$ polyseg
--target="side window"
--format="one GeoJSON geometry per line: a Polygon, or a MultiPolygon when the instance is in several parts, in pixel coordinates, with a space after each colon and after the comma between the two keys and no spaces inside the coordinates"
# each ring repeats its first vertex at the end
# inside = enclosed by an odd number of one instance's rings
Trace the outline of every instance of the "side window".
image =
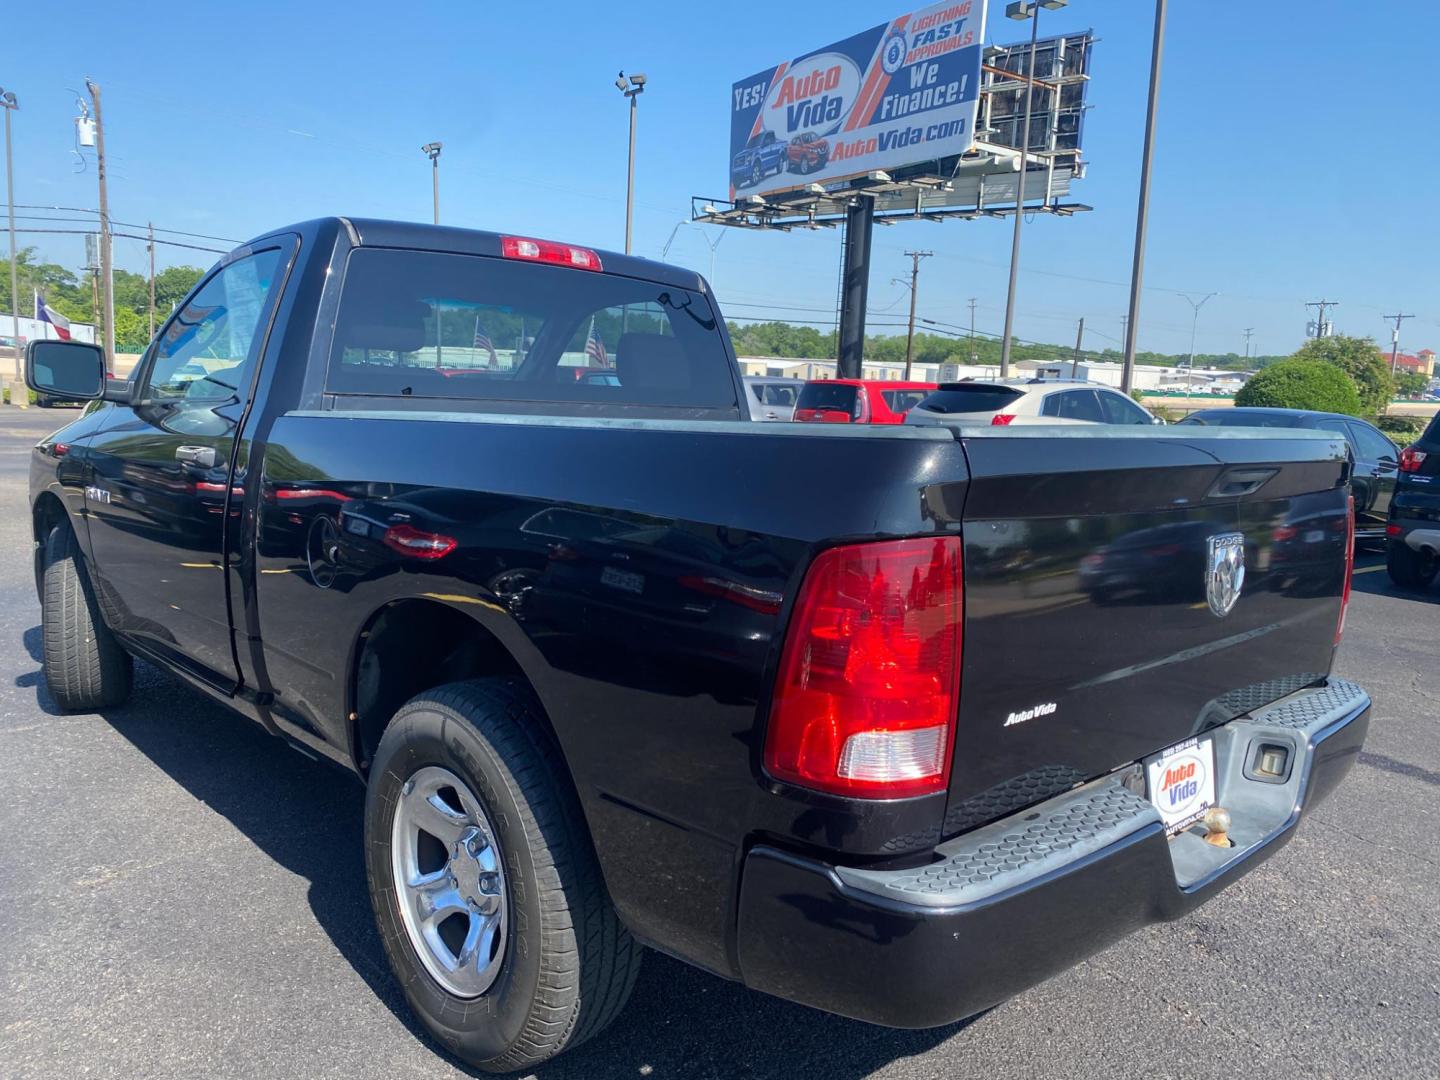
{"type": "Polygon", "coordinates": [[[1068,395],[1060,394],[1050,394],[1043,400],[1040,414],[1044,416],[1056,417],[1061,416],[1062,398],[1068,395]]]}
{"type": "Polygon", "coordinates": [[[765,400],[766,404],[785,407],[794,407],[796,396],[796,388],[790,385],[771,385],[766,387],[765,400]]]}
{"type": "Polygon", "coordinates": [[[1150,417],[1131,400],[1119,394],[1107,391],[1097,391],[1106,423],[1114,425],[1150,425],[1150,417]]]}
{"type": "Polygon", "coordinates": [[[138,399],[150,402],[169,402],[213,405],[246,395],[254,366],[262,321],[286,259],[281,248],[274,248],[239,259],[215,273],[172,319],[154,344],[154,358],[138,399]]]}
{"type": "Polygon", "coordinates": [[[1313,421],[1314,429],[1328,432],[1339,435],[1346,440],[1352,454],[1356,457],[1360,456],[1356,442],[1356,438],[1349,425],[1342,420],[1327,418],[1321,418],[1313,421]]]}
{"type": "Polygon", "coordinates": [[[1060,395],[1059,416],[1067,419],[1100,423],[1105,422],[1094,390],[1071,390],[1060,395]]]}
{"type": "Polygon", "coordinates": [[[1397,447],[1379,432],[1365,424],[1351,422],[1349,425],[1358,445],[1361,457],[1366,461],[1377,462],[1386,459],[1394,461],[1398,460],[1397,447]]]}
{"type": "Polygon", "coordinates": [[[922,390],[891,390],[882,393],[888,407],[895,413],[904,413],[911,409],[927,396],[930,391],[922,390]]]}

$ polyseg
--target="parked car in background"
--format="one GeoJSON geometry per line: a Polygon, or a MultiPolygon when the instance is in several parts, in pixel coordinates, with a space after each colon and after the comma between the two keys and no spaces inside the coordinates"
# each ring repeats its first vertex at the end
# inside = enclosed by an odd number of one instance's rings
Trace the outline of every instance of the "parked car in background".
{"type": "Polygon", "coordinates": [[[787,422],[793,420],[798,396],[805,383],[799,379],[763,376],[750,376],[743,379],[749,396],[748,403],[752,420],[770,422],[787,422]]]}
{"type": "Polygon", "coordinates": [[[1351,486],[1355,501],[1357,543],[1383,544],[1399,471],[1401,450],[1374,425],[1345,414],[1289,409],[1253,407],[1232,407],[1202,410],[1192,413],[1179,422],[1184,425],[1266,428],[1299,428],[1326,431],[1342,435],[1346,440],[1354,460],[1351,486]]]}
{"type": "Polygon", "coordinates": [[[834,379],[809,381],[803,385],[798,398],[793,419],[804,422],[895,424],[904,423],[906,413],[935,389],[936,384],[916,382],[834,379]]]}
{"type": "Polygon", "coordinates": [[[732,183],[738,188],[754,186],[771,173],[781,173],[786,167],[788,160],[788,144],[779,141],[773,131],[764,130],[752,138],[748,144],[732,159],[731,176],[732,183]]]}
{"type": "Polygon", "coordinates": [[[1019,420],[1023,423],[1084,423],[1126,425],[1150,425],[1162,422],[1126,395],[1107,386],[1084,381],[1027,378],[989,381],[966,381],[943,384],[912,409],[905,421],[911,424],[955,423],[987,423],[997,426],[1009,425],[1019,420]]]}
{"type": "Polygon", "coordinates": [[[1396,584],[1406,588],[1425,588],[1433,582],[1440,567],[1440,414],[1436,415],[1419,439],[1400,453],[1396,482],[1387,524],[1387,570],[1396,584]]]}
{"type": "Polygon", "coordinates": [[[822,168],[828,163],[830,148],[827,140],[813,132],[806,132],[795,136],[790,140],[787,150],[787,171],[807,174],[822,168]]]}

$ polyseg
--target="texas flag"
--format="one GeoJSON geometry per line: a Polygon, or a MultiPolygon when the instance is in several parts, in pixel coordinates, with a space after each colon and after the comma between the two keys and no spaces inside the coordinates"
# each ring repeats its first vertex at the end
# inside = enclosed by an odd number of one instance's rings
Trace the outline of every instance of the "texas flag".
{"type": "Polygon", "coordinates": [[[51,324],[59,340],[67,341],[71,339],[70,320],[46,304],[43,294],[36,289],[34,293],[35,307],[35,318],[38,322],[51,324]]]}

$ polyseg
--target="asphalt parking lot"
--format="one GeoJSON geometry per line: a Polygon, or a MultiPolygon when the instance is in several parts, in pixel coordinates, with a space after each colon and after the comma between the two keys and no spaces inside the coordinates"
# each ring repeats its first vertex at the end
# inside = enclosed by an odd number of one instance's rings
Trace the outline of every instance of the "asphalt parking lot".
{"type": "MultiPolygon", "coordinates": [[[[361,865],[361,788],[142,663],[131,703],[104,715],[57,715],[39,673],[39,610],[33,587],[26,492],[29,446],[67,414],[0,406],[0,921],[0,1077],[243,1077],[461,1076],[409,1019],[373,932],[361,865]]],[[[541,1070],[541,1080],[655,1077],[897,1078],[904,1077],[1434,1077],[1440,1074],[1440,857],[1434,837],[1440,828],[1440,586],[1421,596],[1398,594],[1374,555],[1362,558],[1338,672],[1365,684],[1375,701],[1368,748],[1344,786],[1305,820],[1293,844],[1191,918],[1143,932],[969,1023],[927,1032],[892,1032],[820,1014],[729,984],[652,953],[626,1014],[602,1037],[541,1070]]],[[[1085,934],[1084,912],[1075,912],[1075,934],[1085,934]]]]}

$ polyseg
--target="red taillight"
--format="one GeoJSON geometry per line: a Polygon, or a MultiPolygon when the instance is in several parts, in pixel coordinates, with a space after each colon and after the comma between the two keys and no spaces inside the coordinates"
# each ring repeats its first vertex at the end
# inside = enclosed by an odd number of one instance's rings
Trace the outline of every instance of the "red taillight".
{"type": "Polygon", "coordinates": [[[1398,537],[1402,535],[1404,531],[1404,527],[1397,524],[1388,524],[1386,527],[1386,533],[1387,537],[1398,537]]]}
{"type": "Polygon", "coordinates": [[[1015,414],[1009,414],[997,413],[992,417],[991,426],[1005,426],[1011,424],[1015,418],[1015,414]]]}
{"type": "Polygon", "coordinates": [[[941,537],[842,546],[824,551],[808,570],[791,616],[769,719],[764,763],[770,775],[808,788],[855,797],[892,798],[932,793],[946,789],[958,697],[963,609],[963,577],[959,537],[941,537]]]}
{"type": "Polygon", "coordinates": [[[1345,573],[1340,610],[1334,641],[1335,646],[1339,645],[1344,632],[1347,611],[1350,599],[1354,568],[1355,540],[1355,508],[1354,499],[1351,495],[1347,500],[1348,506],[1345,559],[1345,573]]]}
{"type": "Polygon", "coordinates": [[[388,527],[382,537],[382,542],[392,549],[409,556],[430,560],[439,559],[453,551],[457,545],[455,538],[441,534],[422,531],[407,524],[399,524],[388,527]]]}
{"type": "Polygon", "coordinates": [[[69,444],[61,442],[51,443],[51,450],[54,457],[62,457],[68,455],[70,448],[69,444]]]}
{"type": "Polygon", "coordinates": [[[602,268],[600,257],[592,250],[558,242],[518,237],[504,236],[500,238],[503,257],[564,266],[571,268],[600,272],[602,268]]]}
{"type": "Polygon", "coordinates": [[[1420,471],[1421,467],[1428,456],[1427,452],[1409,446],[1401,452],[1399,463],[1399,472],[1414,473],[1420,471]]]}
{"type": "Polygon", "coordinates": [[[1272,531],[1272,537],[1273,541],[1278,543],[1292,540],[1298,535],[1298,531],[1294,526],[1286,525],[1276,526],[1272,531]]]}

